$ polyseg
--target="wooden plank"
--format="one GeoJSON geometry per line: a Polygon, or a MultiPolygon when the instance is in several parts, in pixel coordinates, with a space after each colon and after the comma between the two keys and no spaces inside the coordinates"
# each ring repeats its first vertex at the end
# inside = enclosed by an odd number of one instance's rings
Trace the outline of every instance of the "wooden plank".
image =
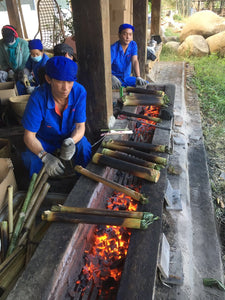
{"type": "Polygon", "coordinates": [[[151,21],[151,36],[156,35],[160,35],[161,11],[161,0],[152,0],[152,4],[151,21]]]}
{"type": "Polygon", "coordinates": [[[109,17],[109,0],[86,0],[88,1],[79,0],[75,1],[71,1],[73,9],[74,25],[75,26],[76,38],[77,52],[79,64],[79,82],[86,88],[87,92],[87,136],[90,140],[94,132],[99,132],[101,128],[108,128],[108,124],[111,116],[112,116],[112,94],[111,71],[110,42],[109,17]]]}
{"type": "Polygon", "coordinates": [[[141,77],[145,78],[145,67],[147,55],[147,27],[148,7],[148,1],[146,0],[145,1],[133,0],[133,24],[135,28],[134,35],[134,39],[137,43],[138,47],[138,56],[140,67],[140,73],[141,77]]]}
{"type": "Polygon", "coordinates": [[[9,21],[11,25],[15,27],[17,32],[19,36],[19,37],[23,38],[24,37],[23,34],[22,26],[20,20],[19,13],[17,5],[17,1],[11,0],[6,0],[6,5],[8,13],[9,21]]]}

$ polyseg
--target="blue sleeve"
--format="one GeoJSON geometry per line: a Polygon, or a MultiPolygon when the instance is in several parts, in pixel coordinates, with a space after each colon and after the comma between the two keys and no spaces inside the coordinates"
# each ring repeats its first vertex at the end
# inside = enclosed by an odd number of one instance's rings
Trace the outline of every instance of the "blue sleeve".
{"type": "Polygon", "coordinates": [[[86,121],[86,99],[87,93],[84,87],[78,83],[76,81],[74,84],[73,93],[72,95],[70,94],[73,98],[73,104],[74,108],[72,109],[75,109],[74,120],[75,123],[82,123],[86,121]]]}
{"type": "Polygon", "coordinates": [[[42,110],[40,106],[40,102],[38,101],[44,101],[41,96],[37,88],[37,90],[33,92],[29,99],[24,112],[22,120],[22,124],[24,128],[32,132],[38,132],[39,129],[43,118],[42,110]]]}
{"type": "Polygon", "coordinates": [[[26,63],[25,67],[31,72],[32,70],[32,61],[30,55],[26,63]]]}
{"type": "Polygon", "coordinates": [[[132,56],[137,55],[138,55],[138,50],[137,43],[134,41],[132,41],[132,56]]]}

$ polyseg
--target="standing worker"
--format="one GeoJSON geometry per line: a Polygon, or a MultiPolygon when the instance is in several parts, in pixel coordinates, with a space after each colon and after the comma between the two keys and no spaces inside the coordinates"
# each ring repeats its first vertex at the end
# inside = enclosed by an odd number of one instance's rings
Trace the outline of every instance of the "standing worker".
{"type": "Polygon", "coordinates": [[[29,55],[29,51],[28,42],[21,38],[19,38],[15,28],[11,25],[5,25],[2,29],[2,37],[3,37],[0,41],[0,83],[9,80],[15,80],[15,73],[21,70],[23,70],[28,59],[29,55]]]}
{"type": "Polygon", "coordinates": [[[55,176],[64,174],[64,167],[63,160],[67,161],[72,160],[74,164],[83,165],[81,166],[86,167],[91,158],[91,146],[85,136],[86,106],[86,90],[82,85],[76,82],[77,64],[71,59],[61,56],[55,56],[48,60],[45,67],[46,71],[45,78],[47,82],[36,88],[29,98],[23,117],[22,122],[25,129],[24,136],[24,141],[28,149],[22,153],[22,159],[31,177],[34,172],[38,173],[44,163],[47,172],[49,176],[55,176]],[[54,154],[60,149],[60,154],[59,158],[54,154]]]}
{"type": "Polygon", "coordinates": [[[140,86],[145,85],[149,82],[140,77],[140,70],[138,58],[138,50],[136,42],[133,39],[134,26],[125,23],[119,26],[119,40],[112,45],[111,46],[111,57],[112,79],[112,88],[117,90],[121,86],[125,87],[130,86],[140,86]],[[135,76],[131,76],[131,72],[134,72],[135,76]]]}

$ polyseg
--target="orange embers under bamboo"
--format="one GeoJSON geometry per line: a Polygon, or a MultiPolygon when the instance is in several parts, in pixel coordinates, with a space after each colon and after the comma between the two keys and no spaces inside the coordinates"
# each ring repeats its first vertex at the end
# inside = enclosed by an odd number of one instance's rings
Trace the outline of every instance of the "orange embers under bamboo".
{"type": "MultiPolygon", "coordinates": [[[[138,119],[136,126],[135,130],[134,128],[134,133],[136,137],[137,141],[138,140],[140,139],[145,141],[146,142],[151,142],[155,128],[156,127],[150,126],[152,125],[156,125],[157,123],[153,121],[149,120],[138,119]],[[152,130],[152,135],[151,133],[152,130]]],[[[143,113],[143,115],[147,116],[148,115],[152,117],[159,117],[160,107],[154,106],[144,106],[142,107],[143,113]]]]}
{"type": "MultiPolygon", "coordinates": [[[[108,296],[109,294],[112,299],[112,294],[116,293],[120,280],[124,263],[127,253],[129,245],[131,230],[117,226],[103,226],[100,225],[95,227],[94,236],[94,242],[91,250],[84,253],[85,265],[76,283],[75,294],[79,294],[81,297],[85,294],[91,294],[95,292],[97,295],[108,296]]],[[[122,193],[118,192],[107,200],[107,209],[116,210],[136,211],[138,205],[129,197],[122,193]]]]}

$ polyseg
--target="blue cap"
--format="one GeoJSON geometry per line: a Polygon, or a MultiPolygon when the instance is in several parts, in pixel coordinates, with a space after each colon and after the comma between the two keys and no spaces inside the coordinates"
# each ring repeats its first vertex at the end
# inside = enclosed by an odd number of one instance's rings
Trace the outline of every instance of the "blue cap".
{"type": "Polygon", "coordinates": [[[72,60],[63,56],[54,56],[48,60],[45,66],[46,72],[47,75],[51,78],[63,81],[76,81],[77,77],[76,78],[78,68],[76,63],[72,60]]]}
{"type": "Polygon", "coordinates": [[[125,23],[123,25],[122,23],[119,27],[119,33],[123,30],[128,28],[132,29],[133,33],[135,29],[133,28],[135,27],[129,24],[125,23]]]}
{"type": "Polygon", "coordinates": [[[30,40],[28,43],[30,51],[31,50],[37,49],[39,50],[43,50],[43,46],[41,40],[39,39],[32,39],[34,40],[30,40]]]}

